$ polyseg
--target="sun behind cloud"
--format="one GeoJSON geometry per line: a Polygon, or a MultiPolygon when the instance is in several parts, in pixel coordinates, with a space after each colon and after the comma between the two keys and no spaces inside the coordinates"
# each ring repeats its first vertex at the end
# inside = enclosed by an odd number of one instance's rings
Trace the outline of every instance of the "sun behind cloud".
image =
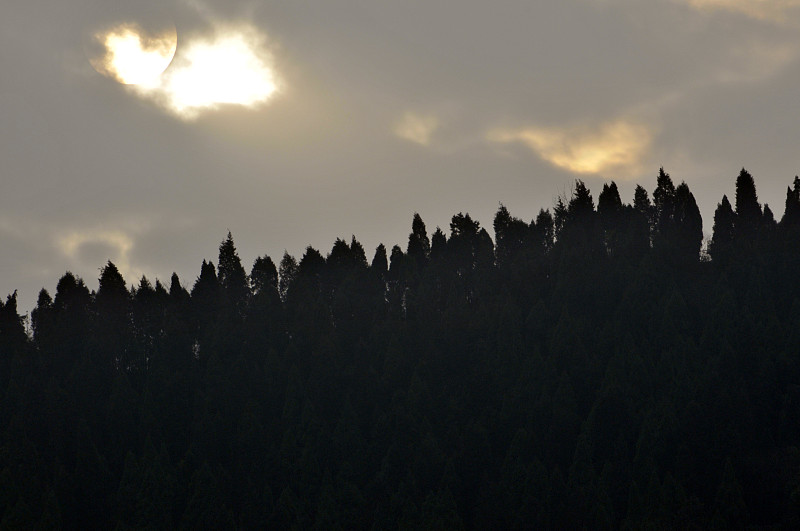
{"type": "Polygon", "coordinates": [[[195,116],[200,110],[215,108],[225,104],[231,104],[251,107],[264,103],[274,95],[279,86],[268,53],[261,47],[262,37],[253,31],[244,31],[240,28],[223,32],[209,39],[190,41],[176,62],[175,67],[166,72],[163,82],[157,90],[167,98],[169,106],[177,113],[184,116],[195,116]]]}
{"type": "Polygon", "coordinates": [[[105,45],[105,56],[92,62],[97,71],[131,86],[131,91],[140,97],[154,101],[183,119],[195,119],[202,111],[220,108],[224,105],[255,107],[269,101],[280,88],[272,56],[267,49],[265,36],[250,25],[236,25],[217,29],[212,36],[187,36],[176,53],[175,44],[177,37],[171,41],[169,34],[154,38],[148,37],[135,24],[124,24],[97,36],[97,40],[105,45]]]}
{"type": "Polygon", "coordinates": [[[641,170],[645,159],[650,150],[653,134],[651,130],[640,124],[624,120],[619,120],[594,127],[527,127],[515,129],[497,129],[490,131],[487,137],[491,142],[502,143],[521,143],[533,151],[544,160],[557,167],[578,174],[593,174],[614,173],[617,178],[635,177],[641,170]]]}
{"type": "Polygon", "coordinates": [[[150,35],[135,23],[122,24],[100,33],[95,34],[94,39],[104,47],[105,53],[90,60],[93,67],[101,74],[111,77],[124,84],[141,84],[147,86],[157,83],[159,77],[169,65],[173,58],[177,47],[177,35],[174,27],[170,30],[157,35],[150,35]]]}

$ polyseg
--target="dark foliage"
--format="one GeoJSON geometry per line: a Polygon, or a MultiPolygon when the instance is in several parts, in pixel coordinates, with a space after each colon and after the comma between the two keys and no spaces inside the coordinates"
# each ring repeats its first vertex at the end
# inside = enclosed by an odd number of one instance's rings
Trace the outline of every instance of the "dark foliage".
{"type": "Polygon", "coordinates": [[[13,294],[0,304],[0,528],[137,529],[400,529],[708,529],[800,528],[800,178],[791,183],[781,221],[758,203],[754,180],[744,169],[737,179],[735,209],[724,196],[716,211],[708,255],[701,254],[703,220],[686,183],[676,186],[662,168],[652,198],[638,186],[632,204],[623,203],[615,183],[604,185],[596,204],[584,182],[528,224],[500,206],[493,222],[495,241],[468,213],[452,216],[449,236],[437,227],[430,238],[420,215],[414,214],[407,248],[378,246],[370,263],[359,241],[337,239],[327,256],[308,246],[299,262],[286,252],[278,264],[263,255],[246,275],[230,234],[220,245],[217,265],[204,261],[190,294],[174,274],[167,289],[142,277],[130,290],[112,262],[103,266],[96,294],[70,272],[61,277],[54,297],[42,289],[28,329],[13,294]]]}

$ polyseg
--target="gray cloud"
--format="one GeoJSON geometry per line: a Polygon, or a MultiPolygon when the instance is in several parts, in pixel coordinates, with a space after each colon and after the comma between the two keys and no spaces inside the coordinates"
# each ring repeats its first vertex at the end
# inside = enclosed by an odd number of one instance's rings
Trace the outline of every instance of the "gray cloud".
{"type": "Polygon", "coordinates": [[[741,14],[751,18],[781,24],[795,24],[800,21],[800,0],[776,0],[764,1],[742,0],[681,0],[686,2],[691,6],[697,9],[707,11],[728,11],[741,14]]]}

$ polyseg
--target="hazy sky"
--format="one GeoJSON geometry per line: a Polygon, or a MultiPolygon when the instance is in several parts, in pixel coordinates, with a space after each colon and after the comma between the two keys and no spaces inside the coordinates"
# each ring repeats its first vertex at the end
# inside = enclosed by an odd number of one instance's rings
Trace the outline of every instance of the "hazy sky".
{"type": "Polygon", "coordinates": [[[516,216],[529,220],[580,177],[597,197],[604,181],[616,180],[626,202],[639,182],[652,194],[659,166],[690,186],[702,211],[705,233],[711,233],[713,210],[723,194],[733,195],[735,177],[743,165],[755,176],[760,198],[781,218],[786,187],[800,170],[800,0],[494,0],[358,1],[29,0],[4,6],[0,26],[0,293],[19,289],[21,312],[31,309],[41,286],[54,293],[57,280],[68,269],[83,277],[92,289],[107,258],[117,263],[130,285],[142,275],[167,281],[173,270],[191,288],[204,258],[216,260],[219,243],[230,229],[247,271],[257,255],[267,254],[277,262],[285,249],[299,258],[309,243],[326,255],[337,237],[357,236],[371,257],[377,243],[405,245],[415,210],[421,214],[431,232],[457,212],[468,212],[489,229],[500,201],[516,216]],[[126,24],[177,37],[177,51],[167,49],[165,72],[139,85],[123,85],[96,64],[100,35],[126,24]]]}

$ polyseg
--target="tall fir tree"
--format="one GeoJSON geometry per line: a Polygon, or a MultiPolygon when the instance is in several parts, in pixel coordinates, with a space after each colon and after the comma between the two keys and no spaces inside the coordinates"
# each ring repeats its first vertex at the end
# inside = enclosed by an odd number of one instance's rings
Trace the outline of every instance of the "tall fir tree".
{"type": "Polygon", "coordinates": [[[218,267],[218,279],[227,303],[230,305],[237,314],[242,315],[246,308],[250,292],[248,279],[245,270],[237,253],[231,233],[229,231],[227,236],[219,246],[218,267]]]}
{"type": "Polygon", "coordinates": [[[721,264],[727,262],[730,257],[735,236],[735,214],[727,197],[724,194],[722,200],[718,205],[715,212],[712,238],[709,247],[709,254],[714,262],[721,264]]]}

